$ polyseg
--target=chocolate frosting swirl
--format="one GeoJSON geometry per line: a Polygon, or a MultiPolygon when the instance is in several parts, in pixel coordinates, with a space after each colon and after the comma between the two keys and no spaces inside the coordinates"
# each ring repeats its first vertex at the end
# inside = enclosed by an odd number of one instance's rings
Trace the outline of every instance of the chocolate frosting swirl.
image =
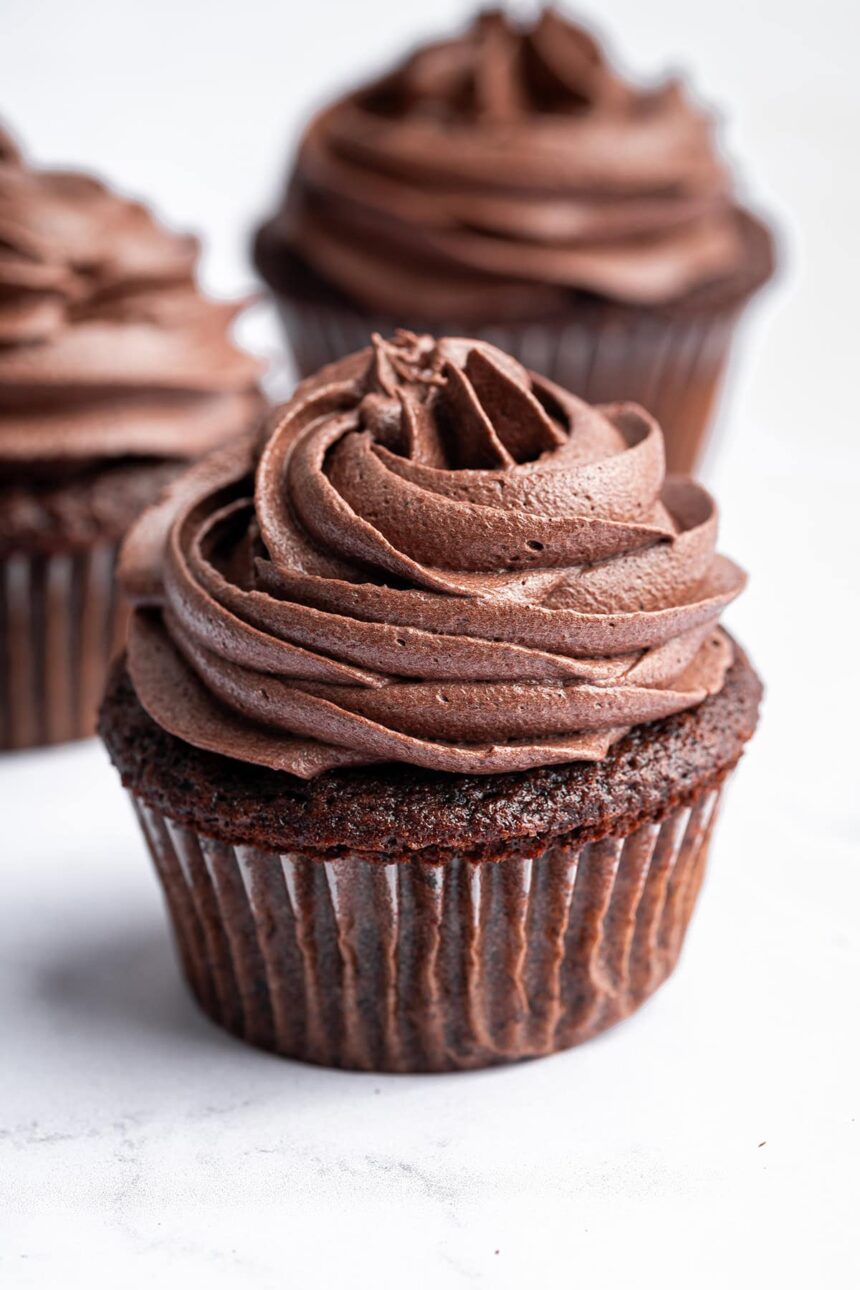
{"type": "Polygon", "coordinates": [[[744,254],[745,215],[732,204],[730,179],[713,148],[711,123],[674,81],[644,90],[620,81],[589,34],[548,8],[528,27],[498,11],[484,12],[463,36],[421,49],[386,77],[341,99],[310,121],[281,210],[259,234],[256,257],[263,274],[277,289],[290,251],[296,253],[327,281],[365,306],[402,317],[420,316],[471,318],[562,308],[571,289],[634,304],[652,305],[674,300],[737,271],[744,254]]]}
{"type": "Polygon", "coordinates": [[[122,583],[137,605],[130,636],[129,669],[142,704],[162,727],[197,746],[308,778],[333,766],[395,760],[443,771],[490,773],[603,756],[626,729],[695,705],[721,687],[733,648],[716,624],[722,609],[744,586],[743,572],[715,552],[717,517],[712,499],[692,480],[664,480],[662,433],[646,412],[631,403],[592,408],[483,342],[399,335],[323,369],[274,415],[261,446],[246,437],[188,472],[131,532],[121,562],[122,583]]]}
{"type": "Polygon", "coordinates": [[[260,365],[233,345],[229,329],[239,307],[206,300],[195,284],[197,241],[163,229],[143,206],[119,196],[88,175],[29,168],[8,135],[0,129],[0,474],[27,477],[130,457],[193,458],[247,426],[261,404],[256,387],[260,365]]]}

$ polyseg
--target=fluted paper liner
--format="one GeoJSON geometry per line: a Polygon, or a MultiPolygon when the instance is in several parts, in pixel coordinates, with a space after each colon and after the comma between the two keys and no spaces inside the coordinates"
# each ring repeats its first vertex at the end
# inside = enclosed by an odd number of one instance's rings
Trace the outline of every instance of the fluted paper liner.
{"type": "MultiPolygon", "coordinates": [[[[728,309],[674,316],[612,306],[587,312],[581,319],[502,324],[488,327],[455,322],[407,324],[415,331],[446,335],[465,335],[485,340],[592,404],[627,399],[641,404],[656,418],[664,433],[669,471],[691,474],[703,453],[740,308],[736,302],[728,309]]],[[[373,331],[390,336],[400,324],[386,318],[364,316],[346,307],[278,298],[278,304],[284,329],[301,377],[313,374],[323,365],[366,346],[373,331]]]]}
{"type": "Polygon", "coordinates": [[[165,893],[184,973],[198,1001],[213,1020],[249,1043],[304,1061],[363,1070],[434,1071],[471,1068],[554,1052],[584,1041],[634,1011],[668,976],[677,960],[702,877],[719,791],[710,789],[658,822],[646,822],[628,834],[573,846],[552,840],[534,858],[474,859],[454,853],[441,861],[343,855],[327,860],[214,841],[166,818],[139,798],[132,797],[165,893]]]}
{"type": "Polygon", "coordinates": [[[97,709],[110,663],[120,648],[125,635],[127,612],[114,586],[118,544],[100,543],[86,549],[47,554],[15,552],[0,557],[0,750],[22,749],[85,737],[94,733],[97,709]]]}

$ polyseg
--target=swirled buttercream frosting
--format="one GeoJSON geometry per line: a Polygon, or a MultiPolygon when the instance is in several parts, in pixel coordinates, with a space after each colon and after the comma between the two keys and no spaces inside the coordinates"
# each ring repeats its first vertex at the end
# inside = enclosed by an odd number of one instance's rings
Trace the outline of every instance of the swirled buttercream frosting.
{"type": "Polygon", "coordinates": [[[591,407],[483,342],[399,334],[324,369],[302,384],[260,435],[245,437],[191,469],[138,523],[124,546],[120,576],[136,607],[130,634],[129,669],[139,698],[156,723],[195,746],[307,778],[335,766],[395,761],[446,772],[490,773],[602,757],[625,730],[696,705],[720,688],[732,656],[732,644],[717,624],[722,609],[744,586],[741,569],[715,551],[717,513],[709,495],[690,479],[665,479],[662,435],[654,420],[635,404],[591,407]]]}
{"type": "Polygon", "coordinates": [[[711,122],[675,80],[643,89],[619,79],[589,34],[550,8],[526,26],[500,11],[484,12],[463,36],[420,49],[385,77],[342,98],[310,121],[281,208],[258,236],[257,260],[263,274],[277,289],[289,254],[297,255],[326,281],[366,307],[407,317],[463,319],[561,309],[573,290],[641,306],[674,301],[737,272],[746,254],[744,232],[749,218],[733,204],[730,178],[714,148],[711,122]]]}
{"type": "Polygon", "coordinates": [[[232,344],[229,331],[238,307],[205,299],[195,284],[196,240],[169,232],[140,204],[127,200],[84,174],[34,169],[25,162],[9,136],[0,129],[0,473],[28,478],[61,466],[66,470],[128,458],[193,458],[246,427],[259,407],[258,364],[232,344]]]}

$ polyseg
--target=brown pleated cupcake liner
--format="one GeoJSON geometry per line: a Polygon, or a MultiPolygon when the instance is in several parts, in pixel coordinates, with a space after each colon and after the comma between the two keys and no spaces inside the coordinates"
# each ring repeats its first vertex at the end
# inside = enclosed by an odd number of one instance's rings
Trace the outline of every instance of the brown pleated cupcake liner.
{"type": "Polygon", "coordinates": [[[590,1038],[637,1009],[667,977],[677,961],[702,878],[720,790],[710,787],[690,804],[628,833],[578,845],[551,840],[537,856],[479,860],[456,854],[435,862],[419,858],[393,861],[351,853],[327,860],[214,841],[165,817],[139,798],[132,798],[162,884],[184,973],[200,1005],[215,1022],[249,1043],[300,1060],[345,1068],[413,1072],[474,1068],[555,1052],[590,1038]]]}
{"type": "Polygon", "coordinates": [[[124,642],[127,614],[114,583],[119,544],[107,541],[85,549],[46,554],[15,552],[0,557],[0,750],[19,750],[92,736],[108,667],[124,642]]]}
{"type": "MultiPolygon", "coordinates": [[[[640,403],[655,416],[664,431],[669,471],[691,474],[702,457],[741,304],[734,302],[729,308],[683,316],[609,306],[587,310],[581,318],[481,326],[456,322],[408,323],[414,331],[453,335],[468,335],[489,342],[592,404],[626,399],[640,403]]],[[[301,376],[311,375],[326,363],[365,347],[373,331],[389,336],[400,324],[389,318],[365,316],[344,306],[278,297],[278,305],[285,333],[301,376]]]]}

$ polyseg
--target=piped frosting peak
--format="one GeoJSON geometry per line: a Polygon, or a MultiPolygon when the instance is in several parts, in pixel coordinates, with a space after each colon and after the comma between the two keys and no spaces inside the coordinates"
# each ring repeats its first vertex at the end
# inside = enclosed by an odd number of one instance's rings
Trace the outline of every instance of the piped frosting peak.
{"type": "Polygon", "coordinates": [[[716,552],[717,512],[707,492],[690,480],[665,480],[662,437],[656,423],[636,405],[589,406],[483,342],[400,333],[307,379],[272,419],[262,445],[250,438],[213,456],[183,478],[137,525],[125,547],[121,576],[136,605],[128,662],[140,700],[157,722],[194,745],[307,777],[336,766],[394,760],[442,771],[487,773],[603,756],[626,729],[693,706],[721,687],[733,648],[717,624],[722,609],[744,586],[743,572],[716,552]]]}

